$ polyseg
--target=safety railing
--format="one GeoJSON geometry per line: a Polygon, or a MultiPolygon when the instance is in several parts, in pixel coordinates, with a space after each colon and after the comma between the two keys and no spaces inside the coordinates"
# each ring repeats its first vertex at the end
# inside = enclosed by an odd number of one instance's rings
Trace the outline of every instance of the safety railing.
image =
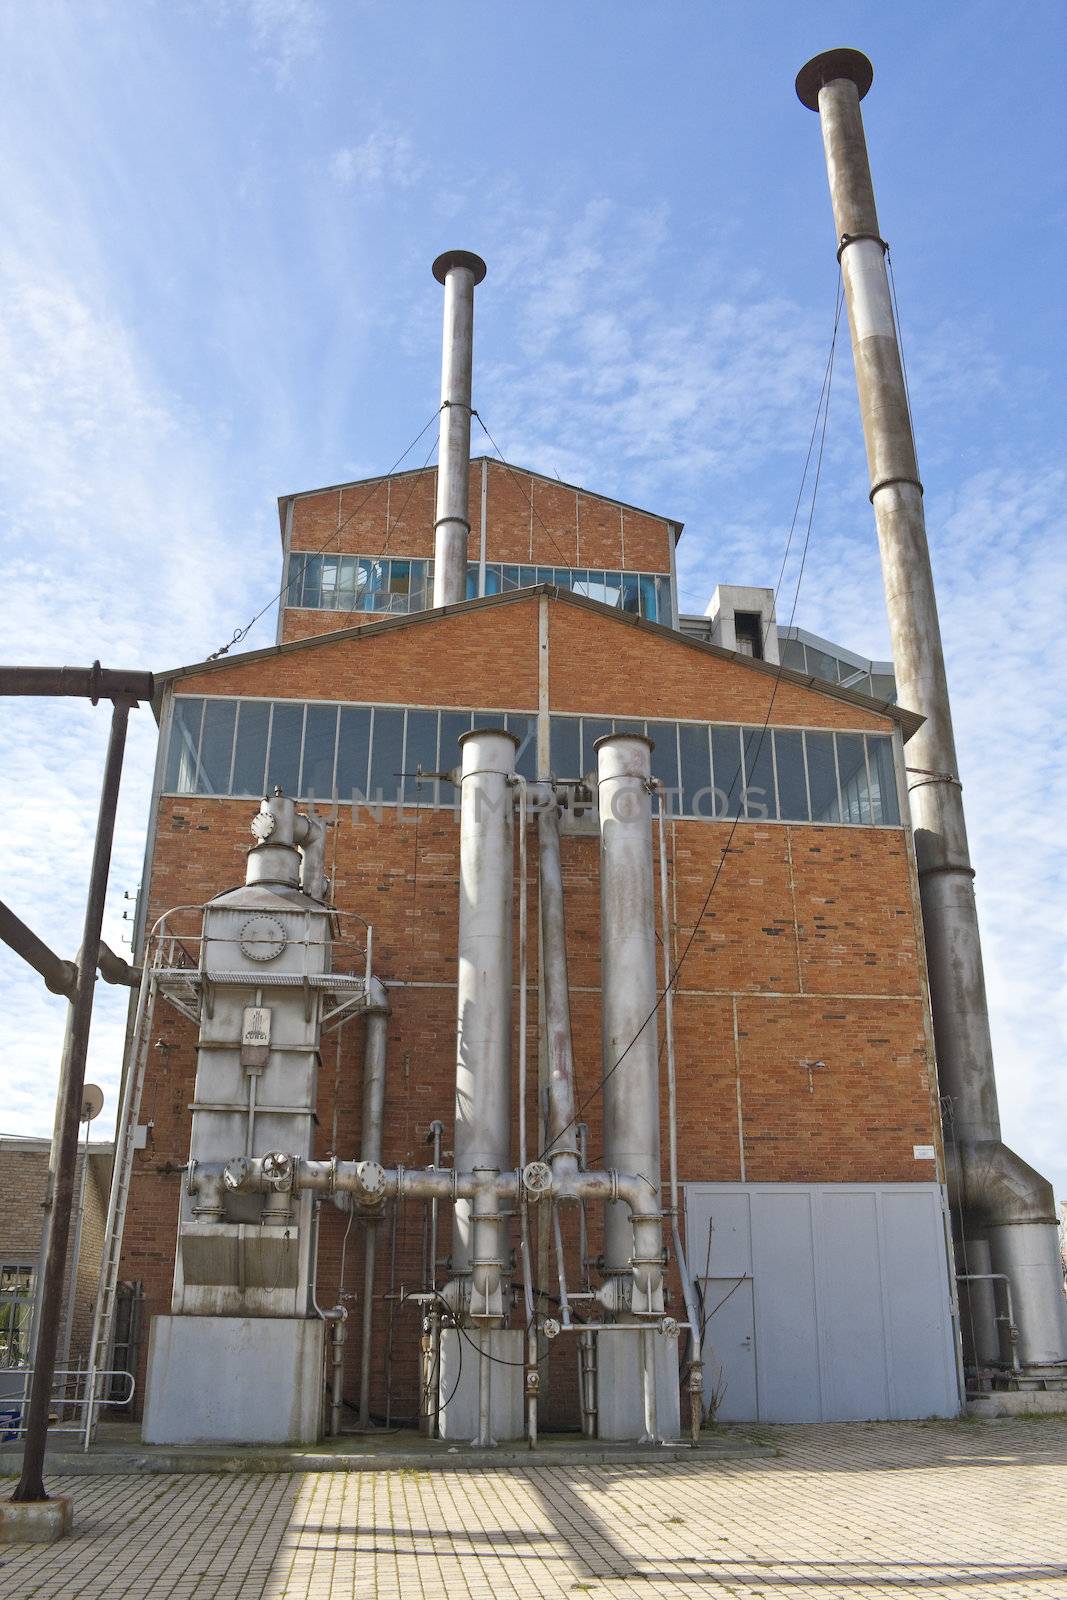
{"type": "MultiPolygon", "coordinates": [[[[88,1369],[58,1369],[54,1374],[52,1395],[49,1406],[49,1434],[81,1434],[84,1429],[83,1415],[90,1403],[88,1369]],[[68,1420],[67,1413],[75,1413],[68,1420]]],[[[33,1375],[33,1367],[20,1368],[21,1392],[0,1397],[0,1442],[10,1442],[22,1438],[33,1375]]],[[[123,1368],[95,1372],[97,1392],[94,1407],[124,1408],[130,1404],[136,1391],[136,1380],[132,1373],[123,1368]]]]}

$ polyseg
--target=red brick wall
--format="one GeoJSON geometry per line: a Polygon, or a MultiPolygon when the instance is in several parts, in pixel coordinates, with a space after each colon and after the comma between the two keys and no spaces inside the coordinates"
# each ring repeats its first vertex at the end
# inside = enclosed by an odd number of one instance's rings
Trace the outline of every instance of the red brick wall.
{"type": "MultiPolygon", "coordinates": [[[[935,1166],[913,1160],[913,1146],[939,1140],[911,850],[904,830],[741,823],[735,831],[711,904],[692,934],[731,830],[728,823],[677,821],[668,826],[674,956],[693,935],[675,1006],[683,1180],[821,1181],[930,1180],[935,1166]]],[[[374,922],[377,971],[393,985],[384,1160],[418,1166],[428,1161],[427,1134],[435,1116],[445,1122],[445,1151],[452,1147],[458,833],[452,813],[392,809],[378,822],[342,811],[333,819],[327,854],[338,906],[374,922]]],[[[182,692],[297,696],[523,708],[537,707],[538,602],[532,598],[411,626],[391,627],[243,666],[237,661],[181,683],[182,692]]],[[[773,681],[767,674],[564,602],[550,602],[550,690],[553,709],[763,722],[773,681]]],[[[162,1009],[141,1118],[154,1124],[148,1149],[139,1155],[122,1273],[145,1281],[147,1315],[168,1310],[180,1179],[174,1167],[186,1159],[195,1062],[194,1027],[162,1009]]],[[[249,820],[248,801],[166,796],[160,804],[148,920],[171,905],[199,901],[242,879],[249,820]]],[[[574,1039],[580,1098],[594,1164],[601,1156],[598,849],[595,838],[563,840],[574,1039]]],[[[359,1149],[361,1023],[325,1046],[320,1078],[317,1153],[350,1156],[359,1149]]],[[[375,1350],[375,1407],[385,1410],[384,1370],[392,1320],[391,1370],[394,1416],[415,1411],[418,1312],[380,1299],[375,1350]]],[[[889,731],[891,721],[809,689],[781,683],[774,703],[773,722],[889,731]]],[[[407,1206],[397,1220],[395,1291],[421,1284],[421,1207],[407,1206]]],[[[530,832],[529,1126],[536,1130],[536,835],[530,832]]],[[[333,1303],[344,1220],[327,1207],[322,1220],[319,1300],[333,1303]]],[[[348,1243],[347,1287],[360,1283],[363,1239],[357,1224],[348,1243]]],[[[550,1386],[549,1419],[570,1387],[570,1346],[556,1358],[568,1371],[550,1386]]],[[[388,1223],[379,1257],[377,1295],[390,1291],[388,1223]]],[[[355,1393],[360,1341],[352,1323],[348,1393],[355,1393]]],[[[440,1253],[449,1251],[450,1223],[443,1207],[440,1253]]]]}
{"type": "MultiPolygon", "coordinates": [[[[486,541],[488,562],[670,572],[671,523],[592,494],[490,460],[486,465],[486,541]]],[[[433,555],[436,467],[379,480],[302,495],[294,500],[290,548],[316,552],[329,542],[329,552],[430,559],[433,555]]],[[[286,608],[282,621],[283,642],[344,627],[374,624],[374,614],[329,612],[286,608]]],[[[470,561],[479,557],[483,462],[475,460],[470,468],[470,561]]]]}

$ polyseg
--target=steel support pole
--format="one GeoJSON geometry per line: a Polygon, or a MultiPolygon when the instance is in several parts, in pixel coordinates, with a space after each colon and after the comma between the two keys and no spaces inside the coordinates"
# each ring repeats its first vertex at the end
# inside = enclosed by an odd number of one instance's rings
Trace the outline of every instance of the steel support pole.
{"type": "MultiPolygon", "coordinates": [[[[96,978],[95,960],[83,954],[71,1007],[70,1048],[65,1057],[65,1070],[60,1084],[58,1116],[60,1138],[47,1251],[40,1294],[40,1313],[36,1352],[26,1425],[22,1473],[12,1499],[20,1502],[46,1499],[43,1469],[62,1302],[86,1061],[96,978]]],[[[94,953],[99,949],[130,703],[124,700],[114,703],[101,795],[81,950],[94,953]]]]}
{"type": "Polygon", "coordinates": [[[899,701],[926,719],[909,743],[910,791],[939,1078],[951,1106],[951,1138],[946,1139],[950,1179],[963,1208],[965,1234],[990,1238],[995,1261],[1016,1283],[1023,1362],[1034,1367],[1067,1362],[1067,1327],[1053,1190],[1046,1180],[1002,1144],[981,945],[941,636],[912,424],[860,105],[874,78],[872,65],[860,52],[839,48],[808,61],[796,78],[797,97],[820,117],[866,446],[899,701]]]}
{"type": "Polygon", "coordinates": [[[433,603],[436,608],[465,600],[469,522],[469,483],[473,346],[474,288],[485,278],[486,264],[477,256],[465,251],[449,251],[436,258],[432,271],[445,290],[442,361],[440,435],[437,477],[433,603]]]}

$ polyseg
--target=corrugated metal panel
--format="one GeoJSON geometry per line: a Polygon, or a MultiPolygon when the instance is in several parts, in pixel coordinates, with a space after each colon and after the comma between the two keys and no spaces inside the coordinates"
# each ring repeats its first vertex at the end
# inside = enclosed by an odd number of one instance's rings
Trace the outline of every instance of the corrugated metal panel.
{"type": "Polygon", "coordinates": [[[701,1281],[706,1315],[706,1395],[717,1395],[717,1415],[723,1420],[781,1422],[897,1419],[956,1414],[960,1407],[958,1366],[945,1231],[943,1192],[937,1184],[742,1185],[690,1184],[686,1186],[687,1239],[691,1271],[701,1281]]]}

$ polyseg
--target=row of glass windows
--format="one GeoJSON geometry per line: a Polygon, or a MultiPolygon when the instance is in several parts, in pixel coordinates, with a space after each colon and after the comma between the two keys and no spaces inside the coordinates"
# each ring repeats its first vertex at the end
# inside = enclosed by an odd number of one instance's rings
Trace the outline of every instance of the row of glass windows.
{"type": "Polygon", "coordinates": [[[782,664],[787,667],[892,703],[896,703],[896,688],[894,675],[873,673],[802,640],[779,636],[779,648],[782,664]]]}
{"type": "MultiPolygon", "coordinates": [[[[403,614],[428,609],[432,604],[433,560],[424,560],[294,552],[290,553],[286,605],[332,610],[403,614]]],[[[487,563],[484,593],[491,595],[547,582],[654,622],[672,623],[670,575],[662,574],[487,563]]],[[[467,564],[467,598],[479,595],[479,564],[467,564]]]]}
{"type": "MultiPolygon", "coordinates": [[[[473,727],[506,727],[520,739],[515,766],[530,781],[536,777],[537,716],[531,713],[463,711],[222,698],[176,697],[163,785],[167,792],[256,797],[275,789],[306,799],[418,804],[454,804],[453,786],[421,775],[450,770],[458,763],[457,739],[473,727]]],[[[653,740],[652,772],[666,788],[671,813],[682,816],[897,826],[900,816],[891,737],[866,734],[553,715],[550,719],[550,770],[558,778],[574,778],[596,771],[595,741],[611,732],[642,732],[653,740]]]]}

